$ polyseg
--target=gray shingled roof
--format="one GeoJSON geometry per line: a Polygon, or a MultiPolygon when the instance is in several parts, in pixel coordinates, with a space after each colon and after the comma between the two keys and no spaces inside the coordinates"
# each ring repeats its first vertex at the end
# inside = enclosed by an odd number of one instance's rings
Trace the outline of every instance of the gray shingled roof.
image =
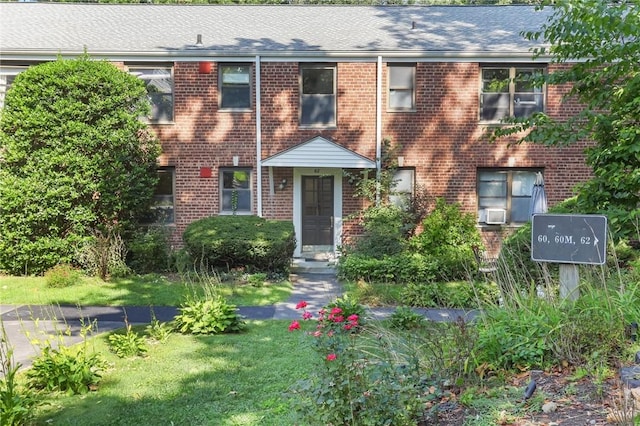
{"type": "Polygon", "coordinates": [[[245,55],[282,56],[316,55],[320,53],[331,55],[386,55],[476,57],[484,55],[525,56],[533,45],[520,35],[521,31],[540,29],[550,11],[537,12],[530,6],[283,6],[254,5],[248,6],[186,5],[18,3],[0,3],[0,54],[4,59],[41,53],[78,54],[86,48],[89,53],[108,56],[163,55],[186,57],[202,55],[239,56],[245,55]],[[203,48],[194,47],[198,34],[202,35],[203,48]]]}

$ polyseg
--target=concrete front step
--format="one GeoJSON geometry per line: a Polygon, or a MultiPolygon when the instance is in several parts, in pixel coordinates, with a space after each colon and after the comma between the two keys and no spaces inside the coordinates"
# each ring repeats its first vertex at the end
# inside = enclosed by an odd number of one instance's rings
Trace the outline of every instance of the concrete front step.
{"type": "Polygon", "coordinates": [[[292,260],[291,273],[301,273],[324,274],[335,274],[336,272],[335,261],[321,260],[314,260],[308,259],[296,258],[292,260]]]}

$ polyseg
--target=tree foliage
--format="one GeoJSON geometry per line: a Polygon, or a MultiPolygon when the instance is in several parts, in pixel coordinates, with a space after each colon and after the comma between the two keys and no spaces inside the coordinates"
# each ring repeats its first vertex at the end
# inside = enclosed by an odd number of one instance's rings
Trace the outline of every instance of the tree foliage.
{"type": "Polygon", "coordinates": [[[640,218],[640,58],[640,3],[636,0],[609,2],[598,0],[549,0],[539,7],[552,7],[553,11],[547,22],[540,31],[524,34],[528,39],[548,42],[548,46],[534,50],[534,57],[551,55],[551,62],[571,64],[554,72],[541,76],[542,82],[551,85],[570,84],[571,88],[567,96],[578,101],[582,108],[578,114],[565,121],[558,121],[543,113],[524,119],[509,120],[512,126],[496,130],[493,135],[497,137],[530,130],[521,140],[549,145],[562,145],[588,139],[596,143],[586,150],[586,162],[593,168],[594,178],[578,187],[578,207],[586,213],[607,213],[612,228],[619,237],[637,231],[640,218]]]}
{"type": "Polygon", "coordinates": [[[139,119],[149,108],[145,87],[142,81],[104,61],[94,61],[86,55],[74,60],[58,60],[31,67],[18,75],[7,93],[0,123],[0,270],[12,273],[39,273],[58,263],[71,261],[75,247],[87,240],[94,231],[105,231],[112,228],[127,229],[149,206],[156,182],[156,159],[160,152],[159,141],[148,132],[146,124],[139,119]]]}

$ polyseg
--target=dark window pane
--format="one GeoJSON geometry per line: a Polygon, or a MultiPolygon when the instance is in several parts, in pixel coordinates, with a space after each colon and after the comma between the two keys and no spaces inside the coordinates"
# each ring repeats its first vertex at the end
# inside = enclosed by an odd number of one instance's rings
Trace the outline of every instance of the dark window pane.
{"type": "Polygon", "coordinates": [[[537,112],[543,112],[543,94],[516,93],[514,97],[514,117],[526,117],[531,115],[537,112]]]}
{"type": "Polygon", "coordinates": [[[491,94],[484,93],[481,98],[481,120],[490,121],[497,121],[509,115],[509,93],[491,94]]]}
{"type": "Polygon", "coordinates": [[[335,124],[335,96],[331,95],[316,95],[314,96],[303,96],[302,103],[301,124],[306,125],[328,125],[335,124]]]}
{"type": "Polygon", "coordinates": [[[511,203],[511,214],[510,216],[511,222],[516,222],[521,223],[526,222],[530,219],[529,215],[530,197],[513,197],[511,203]]]}
{"type": "Polygon", "coordinates": [[[250,86],[223,86],[221,106],[223,108],[241,108],[243,109],[250,108],[250,86]]]}
{"type": "Polygon", "coordinates": [[[303,69],[302,74],[302,90],[304,95],[313,94],[333,95],[334,91],[334,83],[333,81],[334,69],[323,69],[309,68],[307,69],[303,69]]]}
{"type": "Polygon", "coordinates": [[[483,69],[482,72],[483,83],[482,86],[482,91],[486,93],[491,92],[495,93],[500,92],[509,92],[509,69],[489,69],[483,69]]]}

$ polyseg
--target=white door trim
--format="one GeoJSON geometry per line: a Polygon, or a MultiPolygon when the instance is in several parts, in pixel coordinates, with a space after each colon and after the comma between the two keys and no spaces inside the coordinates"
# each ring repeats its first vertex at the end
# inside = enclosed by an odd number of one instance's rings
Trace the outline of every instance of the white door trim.
{"type": "Polygon", "coordinates": [[[338,246],[341,244],[342,226],[342,181],[343,173],[341,168],[300,168],[296,167],[293,171],[293,220],[296,237],[296,248],[294,251],[294,257],[300,257],[302,249],[302,203],[301,176],[333,176],[334,186],[334,210],[333,214],[334,218],[333,253],[336,254],[338,246]]]}

